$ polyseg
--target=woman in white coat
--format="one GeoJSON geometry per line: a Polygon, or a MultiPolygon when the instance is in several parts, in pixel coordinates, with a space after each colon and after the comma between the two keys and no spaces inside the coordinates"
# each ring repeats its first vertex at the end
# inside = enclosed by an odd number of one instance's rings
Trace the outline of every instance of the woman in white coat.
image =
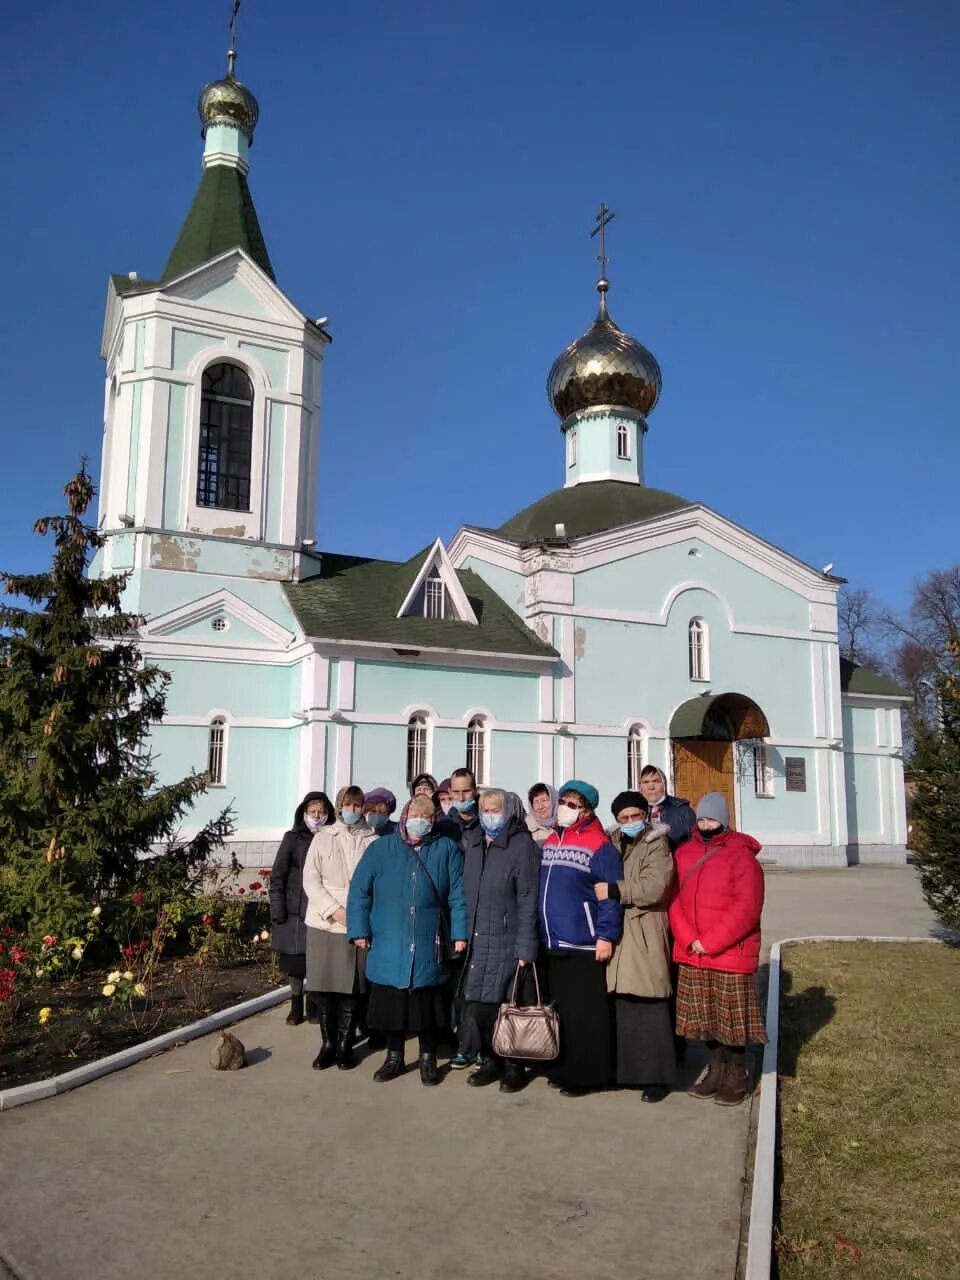
{"type": "Polygon", "coordinates": [[[365,849],[378,836],[363,819],[364,792],[357,786],[343,788],[337,798],[337,822],[318,831],[311,843],[303,869],[303,887],[307,897],[306,989],[319,1015],[322,1045],[311,1066],[321,1071],[335,1064],[343,1070],[355,1066],[353,1043],[357,1003],[366,991],[365,955],[348,941],[346,933],[346,905],[351,879],[365,849]]]}

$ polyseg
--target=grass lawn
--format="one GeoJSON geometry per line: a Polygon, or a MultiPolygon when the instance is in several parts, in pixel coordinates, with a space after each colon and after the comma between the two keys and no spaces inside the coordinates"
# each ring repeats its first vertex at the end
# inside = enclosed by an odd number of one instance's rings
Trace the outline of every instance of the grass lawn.
{"type": "Polygon", "coordinates": [[[777,1253],[780,1280],[817,1280],[853,1276],[860,1280],[956,1280],[960,1275],[960,948],[921,944],[802,944],[784,950],[781,1037],[782,1188],[777,1253]]]}

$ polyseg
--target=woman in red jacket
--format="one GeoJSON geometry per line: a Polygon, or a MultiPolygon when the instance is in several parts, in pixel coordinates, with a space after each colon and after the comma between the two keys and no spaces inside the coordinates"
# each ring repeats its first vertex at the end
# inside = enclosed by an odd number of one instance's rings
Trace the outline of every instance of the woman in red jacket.
{"type": "Polygon", "coordinates": [[[746,1045],[767,1042],[754,981],[760,955],[760,924],[764,895],[764,876],[756,857],[762,846],[751,836],[730,830],[727,800],[719,793],[707,793],[696,807],[697,825],[690,840],[677,849],[675,857],[679,887],[668,912],[674,939],[673,955],[680,968],[677,996],[677,1034],[707,1042],[709,1070],[689,1091],[694,1097],[714,1099],[719,1105],[738,1105],[747,1094],[746,1045]]]}

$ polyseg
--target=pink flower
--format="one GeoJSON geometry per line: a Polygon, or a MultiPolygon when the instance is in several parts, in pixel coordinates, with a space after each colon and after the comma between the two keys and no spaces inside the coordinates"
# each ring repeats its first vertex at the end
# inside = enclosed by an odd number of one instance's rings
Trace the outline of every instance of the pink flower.
{"type": "Polygon", "coordinates": [[[237,890],[238,895],[242,895],[246,892],[244,888],[240,886],[237,890]]]}
{"type": "Polygon", "coordinates": [[[271,874],[271,868],[260,868],[257,873],[262,877],[266,877],[268,878],[271,874]]]}
{"type": "Polygon", "coordinates": [[[144,901],[145,896],[142,892],[138,892],[131,895],[131,899],[134,904],[140,906],[144,901]]]}
{"type": "Polygon", "coordinates": [[[209,927],[214,924],[214,917],[208,914],[203,916],[201,921],[204,926],[209,927]]]}
{"type": "Polygon", "coordinates": [[[54,935],[46,935],[42,940],[43,946],[49,948],[55,947],[57,942],[57,937],[54,935]]]}

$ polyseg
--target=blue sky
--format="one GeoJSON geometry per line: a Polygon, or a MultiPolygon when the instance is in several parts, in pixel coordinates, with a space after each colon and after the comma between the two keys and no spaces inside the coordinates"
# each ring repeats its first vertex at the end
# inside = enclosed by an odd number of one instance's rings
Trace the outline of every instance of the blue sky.
{"type": "MultiPolygon", "coordinates": [[[[587,237],[601,199],[617,211],[609,242],[612,316],[658,356],[665,384],[645,445],[648,483],[704,502],[768,540],[901,606],[915,577],[958,560],[956,380],[960,273],[957,79],[960,6],[927,0],[743,1],[720,6],[677,0],[491,0],[484,6],[426,0],[345,5],[316,0],[244,0],[237,72],[261,101],[249,180],[280,285],[309,315],[330,315],[334,343],[326,359],[319,543],[323,549],[402,558],[464,522],[493,526],[563,482],[560,431],[543,392],[550,362],[593,319],[596,244],[587,237]]],[[[99,466],[103,395],[99,343],[108,272],[159,272],[199,182],[201,145],[195,107],[198,89],[224,70],[228,2],[51,1],[6,12],[2,232],[7,303],[2,348],[7,448],[2,567],[14,571],[41,566],[48,552],[29,530],[37,514],[60,505],[60,489],[84,452],[99,466]]]]}

